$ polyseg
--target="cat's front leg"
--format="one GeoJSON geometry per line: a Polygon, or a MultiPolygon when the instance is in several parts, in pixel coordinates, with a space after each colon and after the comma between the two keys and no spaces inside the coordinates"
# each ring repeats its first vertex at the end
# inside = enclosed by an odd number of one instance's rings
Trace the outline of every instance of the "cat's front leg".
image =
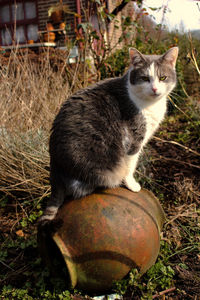
{"type": "Polygon", "coordinates": [[[125,178],[124,179],[124,183],[128,189],[129,189],[134,192],[139,192],[141,190],[141,186],[140,185],[135,179],[133,176],[134,176],[135,168],[136,170],[137,163],[139,156],[139,152],[136,154],[132,155],[128,157],[128,172],[125,178]]]}
{"type": "Polygon", "coordinates": [[[139,192],[141,189],[141,185],[137,182],[133,176],[132,174],[130,177],[128,175],[125,179],[125,184],[127,188],[134,192],[139,192]]]}

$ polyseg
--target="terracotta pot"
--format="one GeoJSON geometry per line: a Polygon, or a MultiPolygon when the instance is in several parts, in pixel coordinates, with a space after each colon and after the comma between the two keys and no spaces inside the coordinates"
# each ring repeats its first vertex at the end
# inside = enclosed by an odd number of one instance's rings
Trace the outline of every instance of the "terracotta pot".
{"type": "Polygon", "coordinates": [[[54,267],[52,262],[55,252],[51,253],[51,248],[54,243],[60,256],[64,258],[63,263],[67,267],[68,278],[72,287],[86,291],[89,294],[100,294],[110,291],[114,280],[120,280],[125,277],[132,268],[138,268],[139,272],[142,274],[155,263],[159,251],[160,243],[159,235],[165,218],[164,213],[156,197],[150,192],[146,190],[142,190],[138,193],[134,193],[124,188],[111,189],[103,190],[83,198],[65,203],[59,210],[55,222],[54,234],[51,235],[43,229],[38,232],[38,241],[41,254],[53,270],[54,267]]]}
{"type": "Polygon", "coordinates": [[[66,24],[63,22],[59,24],[59,29],[64,30],[65,30],[65,28],[66,24]]]}
{"type": "Polygon", "coordinates": [[[55,29],[54,28],[52,24],[51,23],[47,23],[46,26],[47,31],[51,31],[55,29]]]}
{"type": "Polygon", "coordinates": [[[54,42],[55,40],[55,33],[53,32],[46,32],[48,33],[44,33],[43,38],[45,43],[46,42],[54,42]]]}

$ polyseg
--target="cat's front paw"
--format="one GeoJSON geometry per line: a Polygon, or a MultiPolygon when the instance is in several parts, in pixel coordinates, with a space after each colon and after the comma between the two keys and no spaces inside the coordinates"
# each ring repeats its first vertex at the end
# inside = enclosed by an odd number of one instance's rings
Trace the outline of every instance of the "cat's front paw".
{"type": "Polygon", "coordinates": [[[125,179],[125,184],[127,188],[134,192],[139,192],[141,189],[141,187],[139,183],[132,177],[132,178],[129,177],[125,179]]]}

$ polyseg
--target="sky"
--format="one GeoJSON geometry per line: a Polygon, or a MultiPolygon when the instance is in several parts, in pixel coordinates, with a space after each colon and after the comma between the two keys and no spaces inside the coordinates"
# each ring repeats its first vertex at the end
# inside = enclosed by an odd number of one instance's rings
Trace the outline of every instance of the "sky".
{"type": "Polygon", "coordinates": [[[165,15],[164,24],[171,30],[176,29],[180,29],[180,27],[181,21],[184,25],[185,32],[186,31],[187,31],[195,29],[200,29],[200,0],[197,1],[193,0],[144,0],[143,3],[143,7],[147,8],[148,11],[148,12],[154,16],[157,23],[161,23],[162,18],[163,14],[162,10],[158,11],[153,11],[149,9],[148,8],[149,7],[154,7],[152,8],[161,7],[167,4],[169,9],[165,15]],[[197,5],[198,2],[198,7],[197,5]]]}

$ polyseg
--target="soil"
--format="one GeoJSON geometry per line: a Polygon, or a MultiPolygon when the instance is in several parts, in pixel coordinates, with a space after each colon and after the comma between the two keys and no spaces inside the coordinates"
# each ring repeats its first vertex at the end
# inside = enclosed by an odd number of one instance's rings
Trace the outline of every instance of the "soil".
{"type": "MultiPolygon", "coordinates": [[[[159,178],[159,185],[162,185],[163,197],[162,205],[169,220],[175,220],[165,227],[164,238],[172,243],[180,244],[185,244],[188,242],[188,238],[180,237],[180,227],[183,226],[189,227],[194,225],[186,217],[199,218],[195,212],[200,208],[200,156],[193,153],[186,149],[182,149],[180,146],[162,142],[155,139],[150,142],[153,159],[154,158],[149,171],[153,173],[153,178],[159,178]]],[[[167,293],[163,299],[200,299],[200,249],[191,252],[186,250],[183,254],[174,255],[170,261],[174,266],[175,274],[175,280],[174,285],[176,289],[172,292],[167,293]],[[180,266],[180,263],[187,263],[188,270],[186,270],[180,266]],[[181,290],[181,295],[176,291],[181,290]]],[[[200,226],[195,233],[195,239],[199,241],[199,237],[196,232],[200,232],[200,226]]],[[[191,149],[198,149],[195,145],[191,145],[191,149]]]]}

